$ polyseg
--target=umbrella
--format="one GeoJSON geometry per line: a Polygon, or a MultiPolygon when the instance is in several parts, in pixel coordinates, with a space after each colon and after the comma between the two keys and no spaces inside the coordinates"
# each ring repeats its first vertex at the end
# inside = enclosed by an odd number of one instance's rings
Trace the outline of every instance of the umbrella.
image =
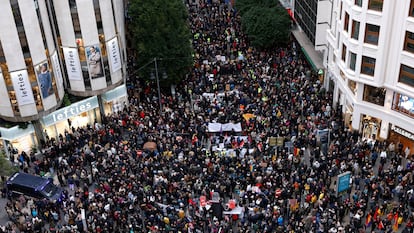
{"type": "Polygon", "coordinates": [[[143,145],[143,149],[146,150],[155,151],[157,148],[157,146],[155,142],[149,141],[151,142],[147,142],[143,145]]]}
{"type": "Polygon", "coordinates": [[[243,118],[247,121],[251,120],[250,119],[255,117],[255,115],[251,113],[245,113],[247,114],[243,114],[243,118]]]}

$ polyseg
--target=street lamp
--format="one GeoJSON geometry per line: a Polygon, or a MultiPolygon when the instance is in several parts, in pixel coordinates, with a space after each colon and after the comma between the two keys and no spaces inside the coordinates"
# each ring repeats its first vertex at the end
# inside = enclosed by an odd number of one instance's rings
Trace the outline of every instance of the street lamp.
{"type": "MultiPolygon", "coordinates": [[[[156,79],[157,85],[158,96],[159,106],[159,113],[161,117],[162,113],[162,102],[160,88],[159,80],[158,69],[157,58],[154,58],[153,60],[155,67],[155,78],[153,73],[151,73],[151,75],[150,79],[154,80],[155,79],[156,79]]],[[[164,79],[168,78],[167,77],[167,75],[165,71],[164,70],[162,77],[164,79]]]]}

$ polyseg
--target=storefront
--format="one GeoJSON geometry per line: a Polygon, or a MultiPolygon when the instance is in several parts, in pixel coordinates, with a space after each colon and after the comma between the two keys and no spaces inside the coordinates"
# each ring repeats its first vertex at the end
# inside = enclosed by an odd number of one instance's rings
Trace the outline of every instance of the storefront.
{"type": "Polygon", "coordinates": [[[101,117],[100,116],[99,105],[98,100],[96,96],[94,96],[75,103],[69,106],[59,109],[52,113],[44,117],[43,117],[41,121],[44,129],[44,134],[50,138],[57,138],[59,134],[64,135],[65,130],[69,131],[72,127],[77,128],[86,126],[87,124],[94,125],[95,120],[100,121],[101,117]]]}
{"type": "Polygon", "coordinates": [[[10,128],[6,128],[0,127],[1,138],[0,143],[0,148],[4,149],[5,153],[9,156],[9,149],[16,149],[19,153],[22,151],[29,153],[31,152],[32,148],[36,143],[36,137],[34,129],[32,124],[28,124],[26,128],[20,128],[16,126],[10,128]]]}
{"type": "Polygon", "coordinates": [[[403,145],[403,150],[405,150],[408,146],[410,149],[412,155],[414,152],[414,133],[408,131],[402,128],[395,125],[391,124],[390,129],[390,133],[389,137],[390,141],[392,141],[396,144],[402,143],[403,145]]]}
{"type": "Polygon", "coordinates": [[[112,114],[110,113],[115,113],[124,109],[124,107],[128,105],[127,90],[125,84],[124,84],[120,86],[103,94],[102,93],[103,106],[105,115],[112,114]]]}

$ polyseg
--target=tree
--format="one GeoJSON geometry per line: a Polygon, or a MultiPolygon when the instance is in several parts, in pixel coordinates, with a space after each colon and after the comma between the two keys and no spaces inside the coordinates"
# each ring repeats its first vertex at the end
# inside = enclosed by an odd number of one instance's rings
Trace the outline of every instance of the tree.
{"type": "Polygon", "coordinates": [[[191,43],[191,35],[188,22],[188,14],[185,6],[182,0],[170,0],[166,1],[158,0],[131,0],[129,5],[128,12],[130,20],[129,24],[132,34],[132,42],[138,56],[136,61],[138,69],[141,69],[138,74],[145,79],[150,77],[149,73],[154,72],[154,64],[150,65],[156,57],[160,75],[165,71],[169,77],[166,83],[176,83],[182,79],[188,71],[192,64],[193,60],[192,58],[193,50],[191,43]]]}
{"type": "Polygon", "coordinates": [[[242,29],[247,35],[252,45],[259,48],[268,48],[277,44],[281,45],[285,44],[289,41],[290,25],[290,19],[288,14],[284,8],[277,1],[263,0],[238,0],[236,3],[236,7],[241,16],[242,29]]]}

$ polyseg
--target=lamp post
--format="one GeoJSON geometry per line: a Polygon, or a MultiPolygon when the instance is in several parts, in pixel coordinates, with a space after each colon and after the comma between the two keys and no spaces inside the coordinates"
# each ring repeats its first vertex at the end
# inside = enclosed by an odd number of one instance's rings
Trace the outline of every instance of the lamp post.
{"type": "Polygon", "coordinates": [[[162,103],[160,89],[159,79],[158,72],[157,58],[154,58],[155,68],[156,79],[157,85],[158,96],[160,116],[162,115],[162,103]]]}
{"type": "MultiPolygon", "coordinates": [[[[161,60],[160,59],[154,58],[153,60],[155,68],[155,77],[157,85],[158,98],[159,104],[159,111],[160,117],[162,114],[162,110],[163,110],[162,106],[162,102],[160,89],[159,78],[158,69],[158,65],[157,60],[161,60]]],[[[163,75],[163,79],[166,79],[167,77],[166,73],[164,71],[163,75]]],[[[152,75],[151,79],[154,79],[152,72],[151,75],[152,75]]]]}

